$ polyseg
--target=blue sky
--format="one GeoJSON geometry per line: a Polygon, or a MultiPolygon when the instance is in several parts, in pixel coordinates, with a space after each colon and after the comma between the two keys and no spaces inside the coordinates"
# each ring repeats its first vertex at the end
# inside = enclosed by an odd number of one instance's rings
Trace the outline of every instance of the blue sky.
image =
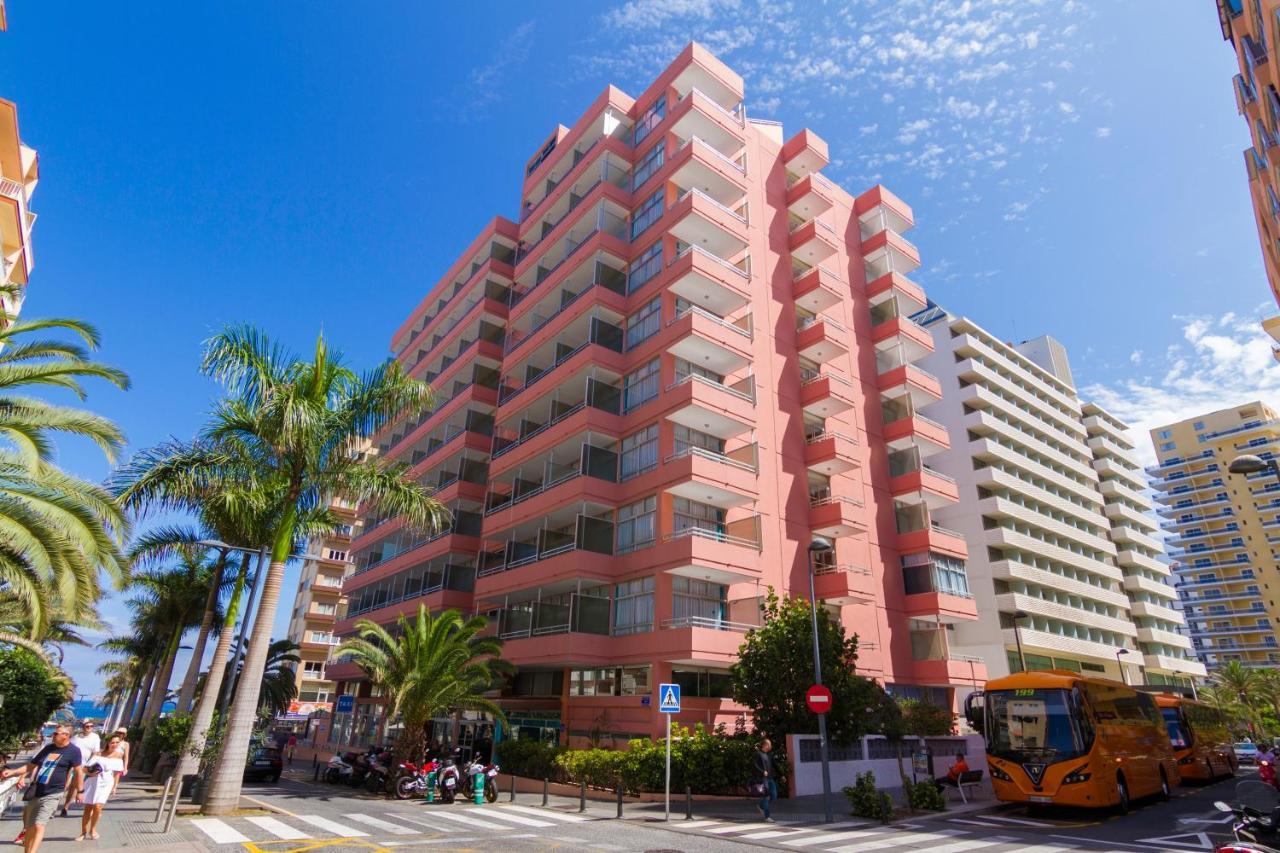
{"type": "MultiPolygon", "coordinates": [[[[17,101],[24,139],[41,153],[35,269],[25,310],[32,316],[76,315],[101,325],[105,358],[133,375],[133,391],[97,390],[89,405],[121,422],[135,447],[195,432],[215,389],[195,371],[200,342],[223,323],[250,320],[302,350],[321,328],[361,367],[386,356],[391,332],[489,217],[516,212],[521,165],[558,122],[571,123],[608,82],[636,95],[690,38],[702,41],[745,76],[749,114],[815,130],[831,144],[829,175],[856,193],[880,180],[914,206],[924,267],[917,276],[936,300],[1012,341],[1051,332],[1069,348],[1078,385],[1140,427],[1252,397],[1280,397],[1280,375],[1255,319],[1274,310],[1262,271],[1240,152],[1249,141],[1230,89],[1235,63],[1210,3],[1107,0],[856,0],[846,3],[757,0],[631,0],[623,3],[363,4],[328,2],[75,4],[11,0],[8,33],[0,36],[0,95],[17,101]]],[[[91,448],[67,444],[62,462],[85,477],[101,478],[108,469],[91,448]]],[[[98,653],[75,650],[68,663],[83,692],[96,691],[98,653]]],[[[287,585],[276,626],[282,635],[293,596],[287,585]]],[[[113,600],[103,613],[121,621],[124,609],[113,600]]]]}

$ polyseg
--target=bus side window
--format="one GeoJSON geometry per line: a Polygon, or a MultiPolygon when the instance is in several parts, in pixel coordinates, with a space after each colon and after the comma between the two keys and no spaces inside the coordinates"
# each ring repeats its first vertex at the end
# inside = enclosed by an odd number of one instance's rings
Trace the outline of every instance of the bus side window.
{"type": "Polygon", "coordinates": [[[1163,730],[1165,726],[1163,717],[1154,699],[1148,693],[1138,693],[1137,698],[1138,706],[1141,712],[1148,720],[1159,729],[1163,730]]]}
{"type": "Polygon", "coordinates": [[[1086,752],[1092,748],[1095,734],[1094,725],[1088,707],[1081,690],[1078,686],[1072,689],[1071,696],[1074,715],[1079,722],[1082,745],[1082,751],[1086,752]]]}

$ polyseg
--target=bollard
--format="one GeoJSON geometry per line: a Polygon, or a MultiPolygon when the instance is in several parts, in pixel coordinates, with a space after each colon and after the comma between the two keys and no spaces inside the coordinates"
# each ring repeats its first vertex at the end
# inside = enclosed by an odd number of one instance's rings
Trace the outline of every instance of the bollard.
{"type": "Polygon", "coordinates": [[[161,800],[158,806],[156,814],[153,823],[158,823],[163,815],[168,802],[170,791],[173,781],[174,774],[170,774],[165,783],[161,800]]]}
{"type": "Polygon", "coordinates": [[[687,785],[685,793],[686,795],[686,811],[685,820],[692,820],[692,797],[691,786],[687,785]]]}
{"type": "Polygon", "coordinates": [[[579,812],[582,813],[586,811],[586,786],[585,777],[580,780],[580,803],[579,812]]]}
{"type": "Polygon", "coordinates": [[[436,787],[436,771],[430,771],[427,776],[427,795],[426,799],[428,803],[435,803],[436,787]]]}
{"type": "Polygon", "coordinates": [[[313,765],[313,782],[318,782],[319,778],[319,774],[320,768],[318,763],[313,765]]]}
{"type": "Polygon", "coordinates": [[[486,778],[483,771],[472,775],[473,783],[473,790],[474,792],[473,801],[475,805],[482,805],[484,802],[484,795],[486,778]]]}
{"type": "Polygon", "coordinates": [[[509,802],[514,803],[516,796],[516,778],[513,772],[511,775],[509,795],[509,802]]]}
{"type": "Polygon", "coordinates": [[[542,806],[544,807],[548,806],[548,795],[549,779],[546,777],[544,777],[544,783],[542,797],[542,806]]]}
{"type": "Polygon", "coordinates": [[[616,784],[616,817],[620,820],[623,816],[623,791],[620,782],[616,784]]]}
{"type": "Polygon", "coordinates": [[[163,832],[168,834],[172,829],[180,799],[181,785],[180,780],[178,784],[175,788],[172,802],[165,821],[163,832]]]}

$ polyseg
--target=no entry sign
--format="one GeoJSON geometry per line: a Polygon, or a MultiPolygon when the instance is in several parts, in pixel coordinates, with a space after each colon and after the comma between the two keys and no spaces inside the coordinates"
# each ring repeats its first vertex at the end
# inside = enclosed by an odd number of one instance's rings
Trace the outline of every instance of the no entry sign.
{"type": "Polygon", "coordinates": [[[815,714],[826,714],[832,709],[832,693],[828,688],[822,685],[815,684],[806,691],[805,700],[810,711],[815,714]]]}

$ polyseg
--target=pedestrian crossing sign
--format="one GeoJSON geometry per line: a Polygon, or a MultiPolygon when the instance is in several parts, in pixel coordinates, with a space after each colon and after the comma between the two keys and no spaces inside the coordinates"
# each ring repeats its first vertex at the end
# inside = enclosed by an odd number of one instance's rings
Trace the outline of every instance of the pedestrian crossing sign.
{"type": "Polygon", "coordinates": [[[659,708],[660,712],[665,713],[678,713],[681,709],[681,689],[679,684],[667,683],[662,683],[659,687],[659,697],[660,701],[659,708]]]}

